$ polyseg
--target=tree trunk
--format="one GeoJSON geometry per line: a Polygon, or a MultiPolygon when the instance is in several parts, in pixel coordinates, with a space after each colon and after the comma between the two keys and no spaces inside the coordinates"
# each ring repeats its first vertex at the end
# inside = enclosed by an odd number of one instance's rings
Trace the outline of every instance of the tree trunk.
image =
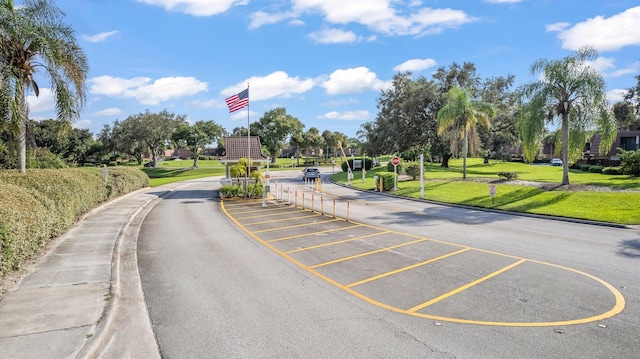
{"type": "Polygon", "coordinates": [[[26,140],[27,124],[29,116],[29,111],[25,95],[27,89],[23,89],[21,96],[21,100],[25,102],[21,103],[23,110],[24,117],[20,124],[20,131],[18,141],[18,168],[21,173],[26,173],[26,140]]]}
{"type": "Polygon", "coordinates": [[[465,126],[463,136],[464,134],[463,151],[463,179],[466,179],[466,165],[467,161],[468,145],[468,141],[467,130],[465,126]]]}
{"type": "Polygon", "coordinates": [[[448,165],[449,160],[451,157],[451,153],[444,153],[442,159],[441,167],[445,168],[449,168],[449,163],[448,165]]]}
{"type": "Polygon", "coordinates": [[[21,173],[26,173],[26,129],[25,124],[22,124],[21,127],[18,142],[18,167],[21,173]]]}
{"type": "Polygon", "coordinates": [[[569,175],[568,168],[569,170],[568,157],[569,133],[568,125],[569,119],[569,110],[567,109],[562,115],[562,152],[563,170],[562,185],[569,185],[569,175]]]}

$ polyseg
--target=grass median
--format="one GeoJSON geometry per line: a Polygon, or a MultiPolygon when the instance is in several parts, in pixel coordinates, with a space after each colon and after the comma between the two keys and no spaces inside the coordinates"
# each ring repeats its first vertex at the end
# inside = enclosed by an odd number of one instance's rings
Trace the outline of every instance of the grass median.
{"type": "MultiPolygon", "coordinates": [[[[571,186],[560,186],[563,168],[544,165],[535,165],[507,162],[494,162],[484,165],[481,159],[469,159],[468,164],[467,179],[462,181],[462,160],[451,160],[449,170],[430,163],[426,165],[425,177],[424,200],[517,212],[548,215],[631,225],[640,225],[640,178],[621,175],[609,175],[571,170],[570,175],[571,186]],[[503,181],[498,177],[497,172],[518,172],[519,181],[503,181]],[[492,199],[489,190],[490,186],[495,186],[496,194],[492,199]]],[[[385,167],[366,172],[365,182],[361,178],[361,172],[354,172],[354,179],[349,182],[352,187],[365,190],[375,190],[374,175],[379,171],[386,171],[385,167]]],[[[420,184],[418,180],[399,180],[397,186],[397,190],[392,194],[414,198],[420,198],[420,184]]],[[[342,183],[348,183],[346,173],[342,172],[332,176],[333,180],[342,183]]]]}

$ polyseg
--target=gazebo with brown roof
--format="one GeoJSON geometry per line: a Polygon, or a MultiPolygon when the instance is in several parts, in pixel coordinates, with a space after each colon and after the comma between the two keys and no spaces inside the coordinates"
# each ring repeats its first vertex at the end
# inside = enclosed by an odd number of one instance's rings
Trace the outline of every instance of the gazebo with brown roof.
{"type": "Polygon", "coordinates": [[[238,163],[239,159],[248,157],[247,147],[250,145],[250,158],[252,167],[255,167],[256,161],[258,164],[257,169],[263,164],[268,162],[269,158],[262,153],[262,147],[258,136],[231,136],[229,137],[225,137],[225,154],[220,158],[220,162],[226,164],[226,177],[230,178],[229,167],[238,163]]]}

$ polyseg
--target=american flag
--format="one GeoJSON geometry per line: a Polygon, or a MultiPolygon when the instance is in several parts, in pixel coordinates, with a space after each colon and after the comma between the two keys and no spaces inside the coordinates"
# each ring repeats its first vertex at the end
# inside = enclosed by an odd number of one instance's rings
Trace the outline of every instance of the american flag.
{"type": "Polygon", "coordinates": [[[248,106],[249,102],[249,92],[248,94],[249,89],[248,88],[235,95],[229,97],[225,99],[226,103],[229,108],[230,113],[234,112],[248,106]]]}

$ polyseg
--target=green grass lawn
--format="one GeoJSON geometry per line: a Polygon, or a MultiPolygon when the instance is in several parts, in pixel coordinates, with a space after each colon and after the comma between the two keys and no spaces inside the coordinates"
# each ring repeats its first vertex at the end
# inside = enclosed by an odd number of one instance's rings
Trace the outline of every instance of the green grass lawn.
{"type": "MultiPolygon", "coordinates": [[[[519,212],[575,218],[625,224],[640,224],[640,179],[623,175],[617,176],[571,170],[569,177],[571,184],[604,186],[632,191],[571,191],[559,189],[551,191],[545,191],[532,186],[496,182],[486,183],[500,178],[496,175],[500,171],[517,172],[520,180],[542,182],[561,183],[562,168],[545,165],[533,165],[509,162],[494,162],[484,165],[481,159],[469,159],[468,163],[467,180],[462,181],[462,160],[452,160],[448,169],[429,163],[425,172],[425,186],[424,195],[426,200],[519,212]],[[496,196],[492,199],[489,194],[489,184],[496,185],[496,196]],[[479,182],[477,178],[482,178],[485,182],[479,182]]],[[[386,171],[386,167],[367,171],[365,182],[361,181],[361,172],[354,172],[354,178],[351,182],[352,187],[372,191],[375,187],[373,176],[379,171],[386,171]]],[[[420,181],[398,181],[398,191],[394,194],[415,198],[420,198],[420,181]]],[[[332,176],[336,182],[347,183],[346,173],[341,172],[332,176]]]]}

